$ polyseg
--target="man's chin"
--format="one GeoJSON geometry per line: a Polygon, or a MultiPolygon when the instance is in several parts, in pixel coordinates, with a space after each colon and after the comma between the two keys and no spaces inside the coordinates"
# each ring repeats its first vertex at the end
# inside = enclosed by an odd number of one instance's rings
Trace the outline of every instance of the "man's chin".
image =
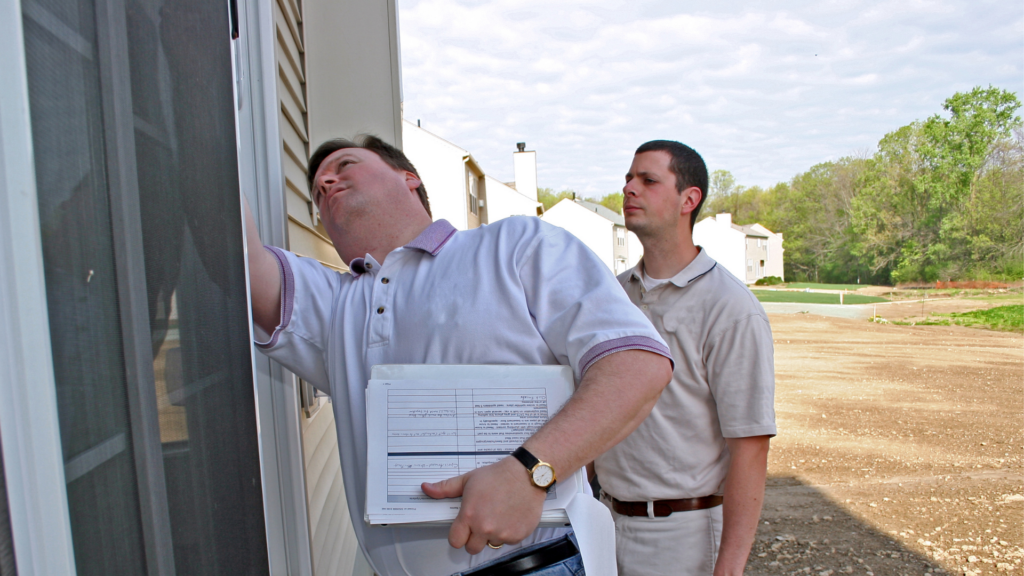
{"type": "Polygon", "coordinates": [[[631,215],[624,215],[624,223],[627,230],[634,232],[638,230],[642,230],[644,226],[643,220],[640,214],[636,213],[631,215]]]}

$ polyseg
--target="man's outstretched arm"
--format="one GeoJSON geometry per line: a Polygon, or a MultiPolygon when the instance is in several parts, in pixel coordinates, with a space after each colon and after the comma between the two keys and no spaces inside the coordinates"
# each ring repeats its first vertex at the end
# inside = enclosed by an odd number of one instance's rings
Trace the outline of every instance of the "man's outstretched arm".
{"type": "MultiPolygon", "coordinates": [[[[560,412],[524,444],[538,458],[553,465],[557,478],[564,479],[625,438],[648,416],[671,377],[671,363],[666,357],[642,350],[627,350],[611,354],[594,363],[584,376],[578,389],[560,412]]],[[[422,485],[424,492],[433,498],[462,497],[461,511],[450,529],[449,542],[455,548],[465,547],[471,554],[479,553],[488,542],[495,545],[522,541],[538,526],[546,493],[531,484],[524,466],[511,456],[499,462],[442,482],[422,485]]]]}
{"type": "Polygon", "coordinates": [[[279,323],[281,306],[281,279],[279,266],[274,256],[264,248],[259,236],[259,232],[247,200],[243,198],[243,206],[245,217],[245,229],[250,282],[252,316],[255,323],[268,334],[272,333],[279,323]]]}

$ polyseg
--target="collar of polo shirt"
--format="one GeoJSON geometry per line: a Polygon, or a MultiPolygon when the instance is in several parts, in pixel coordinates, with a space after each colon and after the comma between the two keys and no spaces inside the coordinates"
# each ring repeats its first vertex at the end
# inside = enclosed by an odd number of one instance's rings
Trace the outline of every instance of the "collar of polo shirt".
{"type": "MultiPolygon", "coordinates": [[[[703,248],[698,246],[699,252],[696,258],[683,269],[669,280],[673,284],[679,287],[684,287],[706,274],[717,265],[717,262],[710,257],[703,248]]],[[[631,271],[629,281],[642,281],[643,269],[643,257],[631,271]]]]}
{"type": "MultiPolygon", "coordinates": [[[[419,250],[427,253],[435,257],[453,236],[457,229],[446,220],[441,219],[434,222],[411,242],[407,244],[402,248],[419,250]]],[[[369,271],[364,258],[356,258],[349,263],[350,271],[356,278],[369,271]]]]}

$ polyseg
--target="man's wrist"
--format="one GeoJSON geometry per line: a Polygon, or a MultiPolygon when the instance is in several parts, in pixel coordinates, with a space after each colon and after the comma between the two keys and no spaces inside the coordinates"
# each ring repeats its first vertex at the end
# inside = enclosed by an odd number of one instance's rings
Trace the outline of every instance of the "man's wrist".
{"type": "Polygon", "coordinates": [[[546,492],[554,485],[557,479],[553,466],[539,458],[523,445],[512,452],[512,457],[515,459],[524,467],[531,485],[546,492]]]}

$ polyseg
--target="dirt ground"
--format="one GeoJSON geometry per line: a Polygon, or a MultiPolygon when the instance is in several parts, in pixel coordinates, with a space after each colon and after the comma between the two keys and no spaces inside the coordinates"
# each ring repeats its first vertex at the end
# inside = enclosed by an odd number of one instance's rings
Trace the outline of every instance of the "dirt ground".
{"type": "Polygon", "coordinates": [[[757,575],[820,575],[1024,574],[1024,338],[1017,334],[958,327],[888,325],[805,314],[771,314],[776,350],[778,436],[772,443],[765,507],[747,573],[757,575]]]}

